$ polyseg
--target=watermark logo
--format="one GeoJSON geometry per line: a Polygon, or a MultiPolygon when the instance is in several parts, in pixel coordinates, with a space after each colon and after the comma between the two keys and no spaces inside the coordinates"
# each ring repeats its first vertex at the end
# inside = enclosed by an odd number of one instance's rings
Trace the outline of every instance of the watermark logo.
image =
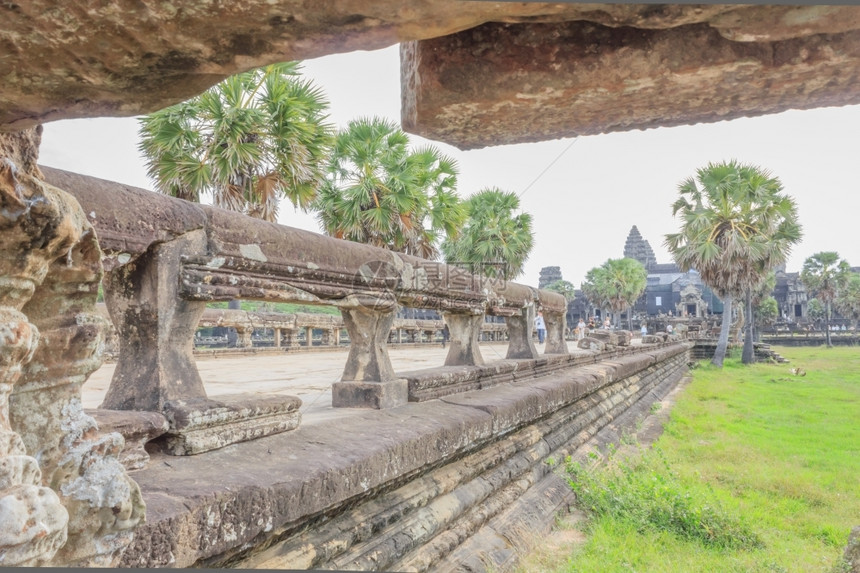
{"type": "Polygon", "coordinates": [[[399,297],[405,293],[427,293],[427,297],[422,298],[410,296],[409,306],[413,308],[437,308],[440,297],[444,298],[448,294],[455,297],[459,293],[484,293],[505,287],[508,274],[508,264],[503,262],[492,262],[476,263],[455,261],[446,263],[429,261],[424,261],[417,267],[407,270],[399,268],[389,261],[375,260],[363,264],[358,271],[355,283],[363,288],[359,298],[363,307],[379,311],[391,309],[397,304],[399,297]]]}

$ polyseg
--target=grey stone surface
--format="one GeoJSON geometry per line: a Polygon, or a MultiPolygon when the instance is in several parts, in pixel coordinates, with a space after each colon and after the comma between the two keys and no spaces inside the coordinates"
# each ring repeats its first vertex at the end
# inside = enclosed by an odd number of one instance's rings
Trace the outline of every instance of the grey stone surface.
{"type": "Polygon", "coordinates": [[[600,352],[605,351],[607,347],[606,343],[602,340],[596,337],[590,335],[580,339],[577,343],[577,347],[581,349],[591,350],[600,352]]]}
{"type": "Polygon", "coordinates": [[[633,337],[633,332],[626,330],[615,330],[614,333],[617,340],[616,344],[619,346],[629,346],[632,341],[633,337]]]}
{"type": "Polygon", "coordinates": [[[387,382],[395,380],[395,375],[388,356],[387,339],[394,320],[394,311],[390,309],[381,311],[361,307],[353,309],[342,309],[342,316],[351,341],[349,354],[342,378],[343,382],[355,381],[360,382],[387,382]]]}
{"type": "Polygon", "coordinates": [[[395,379],[381,382],[341,381],[332,384],[332,406],[336,408],[361,408],[384,409],[393,408],[407,403],[409,394],[409,387],[406,379],[395,379]]]}
{"type": "Polygon", "coordinates": [[[102,432],[116,432],[124,438],[124,445],[118,459],[127,471],[142,469],[149,461],[150,457],[145,448],[146,443],[164,434],[169,428],[169,423],[163,414],[155,412],[150,412],[119,410],[85,409],[86,413],[94,418],[102,432]]]}
{"type": "Polygon", "coordinates": [[[546,340],[546,345],[544,351],[545,354],[568,354],[568,348],[565,338],[566,322],[566,312],[558,312],[548,311],[544,313],[545,323],[547,327],[546,340]]]}
{"type": "Polygon", "coordinates": [[[482,365],[484,360],[481,354],[478,339],[484,320],[483,314],[467,314],[443,313],[444,322],[448,325],[450,334],[450,347],[445,362],[445,366],[472,365],[482,365]]]}
{"type": "Polygon", "coordinates": [[[538,352],[532,338],[532,332],[534,327],[535,309],[533,304],[529,304],[516,313],[505,318],[508,327],[509,343],[506,358],[511,359],[533,359],[538,357],[538,352]]]}
{"type": "Polygon", "coordinates": [[[205,309],[205,302],[187,301],[179,297],[180,284],[177,279],[182,255],[205,250],[206,235],[204,230],[192,230],[171,241],[154,244],[142,254],[115,268],[104,277],[105,301],[116,329],[120,347],[118,363],[111,386],[100,408],[111,410],[142,410],[158,412],[171,400],[205,398],[205,392],[193,359],[193,338],[199,321],[205,309]]]}
{"type": "Polygon", "coordinates": [[[6,278],[0,293],[0,358],[0,499],[5,510],[0,513],[0,556],[4,564],[30,565],[113,566],[145,513],[137,483],[129,479],[118,459],[123,441],[118,433],[100,433],[96,422],[81,409],[81,385],[100,365],[105,320],[94,308],[101,274],[101,252],[95,234],[79,204],[67,193],[43,182],[35,163],[41,128],[11,136],[0,132],[0,201],[3,205],[0,274],[6,278]]]}
{"type": "Polygon", "coordinates": [[[843,558],[849,569],[847,570],[851,573],[860,573],[860,526],[856,526],[850,532],[848,542],[844,551],[843,558]]]}
{"type": "Polygon", "coordinates": [[[221,448],[231,444],[247,441],[295,429],[301,422],[301,400],[293,396],[260,396],[248,394],[235,394],[209,398],[178,399],[164,403],[163,413],[169,424],[163,445],[164,451],[174,455],[193,455],[221,448]]]}
{"type": "MultiPolygon", "coordinates": [[[[664,29],[628,27],[614,23],[605,25],[586,20],[521,24],[491,22],[447,36],[401,44],[403,86],[402,120],[406,130],[465,149],[611,132],[718,121],[779,111],[858,103],[860,97],[851,87],[860,73],[860,25],[833,33],[805,34],[775,39],[760,28],[753,38],[740,34],[729,37],[709,23],[697,23],[664,29]]],[[[785,24],[780,18],[801,16],[803,9],[789,15],[778,9],[768,13],[760,9],[756,14],[776,30],[785,24]]],[[[809,6],[807,23],[824,22],[824,11],[809,6]]]]}
{"type": "Polygon", "coordinates": [[[548,483],[525,495],[552,472],[546,458],[562,459],[663,383],[686,369],[686,344],[645,353],[535,379],[528,379],[445,399],[375,412],[362,412],[334,423],[301,427],[294,431],[227,447],[198,456],[167,458],[156,452],[149,467],[134,474],[145,491],[150,517],[123,560],[123,566],[198,565],[217,567],[310,568],[412,570],[442,570],[463,544],[463,552],[484,553],[491,531],[514,540],[525,536],[519,528],[542,528],[552,522],[552,503],[535,505],[542,492],[556,491],[548,483]],[[634,371],[640,366],[635,376],[613,381],[625,363],[634,371]],[[201,481],[198,476],[218,471],[219,481],[201,481]],[[254,460],[252,465],[235,463],[237,459],[254,460]],[[312,517],[325,514],[328,518],[319,522],[312,517]]]}

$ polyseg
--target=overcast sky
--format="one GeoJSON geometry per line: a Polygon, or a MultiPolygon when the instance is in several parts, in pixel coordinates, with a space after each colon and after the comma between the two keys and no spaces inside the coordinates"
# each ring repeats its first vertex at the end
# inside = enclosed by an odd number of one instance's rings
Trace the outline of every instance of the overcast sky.
{"type": "MultiPolygon", "coordinates": [[[[735,159],[764,167],[781,180],[787,193],[796,199],[805,236],[789,258],[788,271],[799,271],[805,258],[819,251],[834,250],[854,266],[860,266],[860,197],[857,170],[860,163],[860,105],[779,114],[696,126],[664,128],[464,151],[436,142],[440,150],[456,159],[460,167],[459,192],[464,198],[483,188],[494,186],[521,194],[522,208],[533,215],[536,245],[518,282],[536,285],[541,267],[560,265],[564,278],[579,286],[587,271],[608,259],[622,257],[625,239],[634,224],[656,252],[658,262],[672,262],[662,243],[665,234],[677,231],[678,223],[670,214],[679,182],[709,162],[735,159]]],[[[60,121],[45,125],[40,159],[42,164],[152,189],[137,149],[137,122],[134,118],[60,121]]],[[[331,121],[340,126],[359,116],[381,116],[400,122],[399,53],[396,46],[383,50],[330,56],[304,62],[304,74],[323,88],[330,102],[331,121]]],[[[281,207],[280,223],[319,232],[313,216],[296,211],[287,203],[281,207]]],[[[410,135],[414,146],[426,141],[410,135]]]]}

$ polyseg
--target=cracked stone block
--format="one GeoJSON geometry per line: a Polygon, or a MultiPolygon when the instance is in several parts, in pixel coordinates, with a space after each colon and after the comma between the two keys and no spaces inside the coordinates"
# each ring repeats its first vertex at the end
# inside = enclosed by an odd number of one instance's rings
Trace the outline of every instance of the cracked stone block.
{"type": "Polygon", "coordinates": [[[170,426],[163,444],[165,451],[173,455],[192,455],[221,448],[228,445],[284,432],[298,428],[301,418],[300,408],[302,401],[296,396],[267,396],[262,398],[248,394],[220,395],[218,399],[200,398],[172,401],[165,404],[164,413],[170,426]]]}

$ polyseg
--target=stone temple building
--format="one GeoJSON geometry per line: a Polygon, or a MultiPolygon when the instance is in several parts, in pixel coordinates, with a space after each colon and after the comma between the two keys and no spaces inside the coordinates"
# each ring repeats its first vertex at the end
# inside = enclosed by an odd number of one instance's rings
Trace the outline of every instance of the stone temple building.
{"type": "Polygon", "coordinates": [[[540,271],[538,288],[544,288],[552,283],[563,279],[561,271],[559,266],[551,266],[549,267],[543,267],[540,271]]]}
{"type": "Polygon", "coordinates": [[[634,307],[634,314],[657,316],[661,314],[678,316],[704,317],[714,314],[723,314],[723,305],[719,298],[702,282],[698,272],[694,270],[683,272],[675,263],[657,264],[654,252],[648,241],[642,237],[635,224],[626,238],[624,250],[624,257],[632,258],[641,262],[648,272],[646,291],[634,307]]]}

